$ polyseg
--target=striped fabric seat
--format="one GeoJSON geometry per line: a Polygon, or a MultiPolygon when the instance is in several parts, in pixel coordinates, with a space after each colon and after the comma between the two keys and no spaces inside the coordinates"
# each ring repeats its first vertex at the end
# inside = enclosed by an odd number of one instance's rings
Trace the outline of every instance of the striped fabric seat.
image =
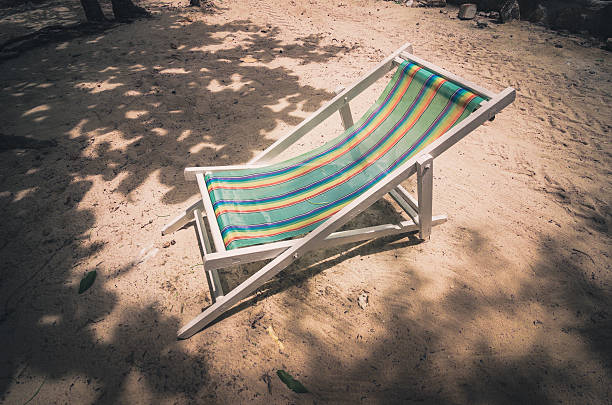
{"type": "Polygon", "coordinates": [[[308,233],[422,149],[469,115],[485,100],[481,97],[413,63],[405,62],[399,66],[392,79],[374,105],[350,128],[341,135],[317,149],[283,162],[256,169],[217,171],[204,177],[226,248],[231,249],[286,239],[308,233]]]}

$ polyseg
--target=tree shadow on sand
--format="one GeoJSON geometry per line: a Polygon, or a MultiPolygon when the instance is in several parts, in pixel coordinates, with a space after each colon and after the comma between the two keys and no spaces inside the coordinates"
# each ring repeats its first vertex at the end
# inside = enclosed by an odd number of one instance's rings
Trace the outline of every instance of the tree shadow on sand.
{"type": "MultiPolygon", "coordinates": [[[[495,252],[495,244],[473,230],[468,230],[471,236],[458,247],[471,254],[467,264],[445,263],[456,276],[449,281],[450,289],[436,300],[425,299],[416,294],[432,282],[426,275],[410,269],[405,270],[405,282],[374,298],[379,303],[361,318],[330,306],[325,323],[333,326],[332,338],[313,335],[311,326],[300,317],[292,317],[280,326],[287,340],[303,342],[295,351],[304,349],[307,362],[300,370],[317,401],[337,403],[472,403],[518,404],[606,403],[611,393],[606,381],[612,368],[612,322],[609,311],[612,301],[610,290],[595,275],[602,261],[564,250],[556,239],[542,236],[540,256],[528,277],[511,284],[487,289],[481,286],[488,272],[512,266],[511,252],[495,252]],[[346,349],[336,342],[344,338],[360,342],[357,351],[352,344],[346,349]],[[498,324],[491,323],[490,319],[498,319],[498,324]]],[[[292,298],[291,313],[308,314],[314,304],[292,298]]]]}
{"type": "Polygon", "coordinates": [[[144,378],[154,396],[182,395],[187,398],[214,396],[214,381],[208,379],[209,359],[204,351],[193,353],[175,346],[179,319],[162,314],[155,306],[142,307],[137,282],[133,304],[121,308],[119,323],[107,320],[118,304],[112,278],[131,276],[139,260],[126,258],[120,266],[101,272],[105,258],[99,254],[110,241],[95,240],[104,227],[136,233],[144,228],[139,222],[99,224],[94,209],[99,198],[111,200],[110,210],[124,220],[135,190],[153,175],[167,188],[156,197],[161,205],[186,202],[196,191],[183,182],[182,169],[187,166],[244,162],[273,142],[264,135],[280,125],[296,125],[302,118],[293,114],[299,105],[303,111],[313,111],[333,94],[299,82],[298,76],[282,66],[272,68],[265,66],[279,55],[303,63],[322,63],[347,50],[343,47],[322,45],[319,37],[296,38],[293,43],[281,42],[275,27],[259,27],[246,20],[212,26],[196,20],[189,12],[164,12],[155,19],[118,27],[114,31],[36,49],[2,64],[4,126],[2,135],[30,138],[36,147],[1,151],[0,200],[4,219],[0,234],[0,252],[2,256],[0,332],[3,345],[0,381],[0,398],[4,398],[39,374],[58,381],[72,380],[69,392],[57,392],[53,400],[69,399],[72,391],[94,392],[93,402],[117,403],[127,378],[144,378]],[[83,295],[76,295],[77,275],[98,267],[99,281],[83,295]],[[62,54],[61,63],[55,64],[50,54],[62,54]],[[94,259],[100,263],[85,268],[82,264],[94,259]],[[246,54],[258,62],[251,64],[242,60],[246,54]],[[246,109],[257,110],[256,116],[245,114],[246,109]],[[243,45],[231,43],[239,35],[243,45]],[[101,190],[94,187],[101,182],[107,185],[101,190]]]}
{"type": "MultiPolygon", "coordinates": [[[[118,403],[132,379],[143,380],[148,391],[131,393],[135,401],[154,403],[179,396],[186,402],[214,401],[217,384],[233,384],[235,380],[213,377],[212,344],[175,343],[179,319],[146,302],[154,301],[141,286],[148,276],[141,257],[107,258],[102,255],[107,244],[113,243],[114,230],[136,235],[146,229],[148,216],[134,213],[130,204],[143,197],[138,189],[153,176],[165,188],[149,198],[160,207],[185,203],[197,189],[183,181],[184,166],[245,162],[272,142],[265,135],[281,125],[296,125],[301,119],[296,110],[312,111],[334,95],[322,89],[301,84],[297,75],[287,68],[265,66],[280,56],[301,62],[321,64],[345,52],[347,48],[323,45],[317,36],[296,39],[290,43],[280,41],[277,28],[238,21],[215,25],[199,22],[187,12],[167,11],[154,20],[120,27],[99,36],[82,38],[35,50],[1,64],[3,135],[57,143],[0,152],[0,203],[4,221],[0,231],[1,279],[0,338],[3,344],[0,366],[0,399],[28,399],[20,387],[43,375],[70,388],[44,394],[58,402],[69,402],[73,394],[89,402],[118,403]],[[100,272],[97,284],[84,294],[77,295],[79,275],[95,268],[100,272]],[[119,294],[112,287],[118,281],[131,284],[135,295],[118,309],[119,294]],[[95,205],[104,199],[116,220],[100,224],[95,205]],[[106,260],[120,263],[104,271],[106,260]]],[[[406,281],[371,302],[372,311],[359,318],[347,311],[350,303],[330,285],[319,294],[338,301],[305,302],[304,295],[316,296],[308,280],[349,260],[393,248],[417,249],[415,239],[385,239],[342,249],[316,253],[308,260],[298,262],[230,314],[253,308],[264,297],[284,291],[282,305],[290,315],[283,328],[296,339],[307,376],[303,381],[313,394],[300,399],[332,402],[439,403],[557,403],[558,392],[579,402],[602,402],[611,394],[604,374],[588,370],[593,358],[610,375],[610,291],[588,275],[602,263],[580,253],[563,251],[555,240],[541,236],[539,257],[529,278],[518,280],[512,294],[504,290],[484,295],[478,291],[479,279],[469,269],[498,269],[511,264],[511,253],[490,256],[493,243],[473,230],[460,248],[471,254],[461,269],[448,261],[444,264],[457,273],[452,290],[436,301],[416,295],[430,283],[408,261],[401,271],[406,281]],[[494,332],[483,330],[478,320],[495,315],[508,324],[508,335],[531,328],[525,336],[536,337],[511,355],[505,355],[494,332]],[[313,306],[326,316],[329,331],[310,331],[297,314],[307,314],[313,306]],[[564,323],[530,318],[530,304],[565,313],[564,323]],[[574,360],[558,356],[565,341],[580,349],[574,360]],[[343,338],[362,342],[355,353],[344,352],[343,338]],[[478,344],[466,348],[476,335],[478,344]],[[369,322],[354,323],[365,316],[369,322]]],[[[213,332],[207,343],[223,339],[213,332]]],[[[253,346],[258,360],[262,348],[253,346]]]]}

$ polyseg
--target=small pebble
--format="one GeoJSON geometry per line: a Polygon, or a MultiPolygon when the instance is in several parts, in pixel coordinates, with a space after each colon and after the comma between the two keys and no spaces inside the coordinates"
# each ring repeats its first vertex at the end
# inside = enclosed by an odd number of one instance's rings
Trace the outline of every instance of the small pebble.
{"type": "Polygon", "coordinates": [[[175,240],[170,240],[172,241],[167,241],[163,243],[162,247],[165,248],[167,248],[176,243],[175,240]]]}

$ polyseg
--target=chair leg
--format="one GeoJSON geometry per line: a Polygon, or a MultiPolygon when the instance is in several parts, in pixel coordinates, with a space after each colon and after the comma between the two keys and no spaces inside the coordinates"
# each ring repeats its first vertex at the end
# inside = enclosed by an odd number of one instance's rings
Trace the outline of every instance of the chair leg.
{"type": "Polygon", "coordinates": [[[206,232],[205,226],[202,217],[201,210],[197,209],[193,211],[196,224],[196,232],[200,243],[202,260],[210,291],[213,302],[215,302],[224,295],[223,289],[220,280],[217,269],[209,269],[206,258],[208,254],[212,253],[212,248],[206,232]]]}
{"type": "Polygon", "coordinates": [[[296,254],[290,257],[278,257],[251,276],[241,284],[225,295],[217,298],[216,302],[210,306],[178,331],[177,336],[180,339],[185,339],[190,337],[226,312],[247,297],[294,261],[298,256],[296,254]]]}
{"type": "Polygon", "coordinates": [[[431,233],[432,223],[432,205],[433,183],[433,157],[430,155],[423,155],[417,161],[417,181],[419,225],[419,237],[424,240],[429,239],[431,233]]]}

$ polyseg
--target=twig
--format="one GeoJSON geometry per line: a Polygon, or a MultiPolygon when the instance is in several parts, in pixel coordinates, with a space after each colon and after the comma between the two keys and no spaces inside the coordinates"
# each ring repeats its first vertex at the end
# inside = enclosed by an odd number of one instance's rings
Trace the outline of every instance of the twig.
{"type": "Polygon", "coordinates": [[[573,248],[572,250],[575,252],[580,253],[584,255],[589,258],[592,262],[594,265],[595,263],[592,257],[587,253],[577,249],[573,248]]]}
{"type": "Polygon", "coordinates": [[[26,405],[32,401],[39,393],[42,387],[46,381],[46,376],[43,380],[43,381],[39,387],[30,399],[23,404],[24,405],[26,405]]]}

